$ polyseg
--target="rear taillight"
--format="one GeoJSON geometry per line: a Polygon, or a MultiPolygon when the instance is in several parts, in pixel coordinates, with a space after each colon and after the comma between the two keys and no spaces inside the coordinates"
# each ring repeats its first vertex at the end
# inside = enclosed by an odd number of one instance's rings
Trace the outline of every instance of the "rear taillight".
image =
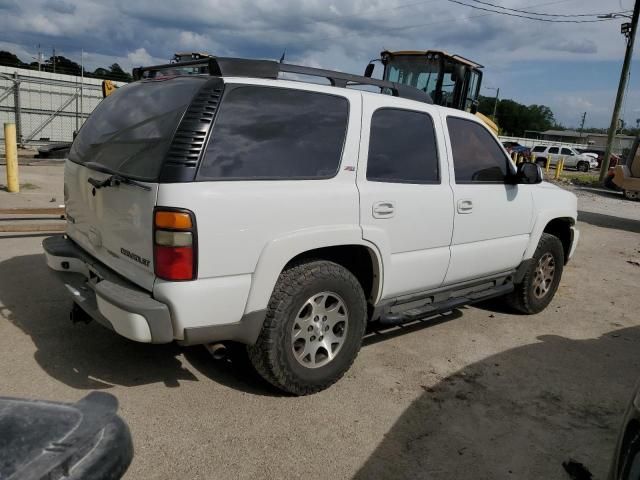
{"type": "Polygon", "coordinates": [[[159,208],[154,211],[154,260],[155,276],[166,280],[175,281],[194,280],[197,275],[197,236],[195,218],[192,212],[182,209],[159,208]]]}

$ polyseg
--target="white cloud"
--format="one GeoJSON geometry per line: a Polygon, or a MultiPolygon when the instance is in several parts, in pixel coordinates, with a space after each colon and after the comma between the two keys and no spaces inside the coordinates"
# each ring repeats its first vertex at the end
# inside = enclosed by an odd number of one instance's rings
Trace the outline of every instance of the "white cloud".
{"type": "MultiPolygon", "coordinates": [[[[453,4],[444,0],[268,0],[191,0],[186,4],[145,0],[21,0],[0,3],[0,32],[17,47],[10,50],[27,60],[26,54],[33,51],[39,42],[79,62],[81,48],[86,51],[85,61],[89,68],[119,63],[126,69],[137,65],[168,61],[176,51],[204,51],[216,54],[265,58],[279,58],[283,50],[287,49],[287,59],[322,67],[360,73],[368,61],[384,49],[444,49],[478,61],[486,66],[484,85],[500,86],[504,94],[533,103],[553,103],[566,110],[555,115],[575,116],[574,108],[585,108],[559,102],[553,87],[553,76],[568,74],[569,68],[562,72],[549,71],[549,85],[523,82],[524,76],[537,74],[523,71],[523,62],[539,61],[542,69],[546,61],[586,62],[621,60],[624,50],[623,39],[619,32],[620,21],[580,24],[551,24],[491,14],[453,4]]],[[[565,14],[619,10],[618,3],[599,0],[567,0],[540,5],[537,11],[565,14]]],[[[529,0],[505,0],[498,3],[510,8],[533,9],[529,0]]],[[[572,94],[597,107],[602,100],[584,95],[572,94]]],[[[610,98],[615,87],[615,80],[604,98],[610,98]]]]}

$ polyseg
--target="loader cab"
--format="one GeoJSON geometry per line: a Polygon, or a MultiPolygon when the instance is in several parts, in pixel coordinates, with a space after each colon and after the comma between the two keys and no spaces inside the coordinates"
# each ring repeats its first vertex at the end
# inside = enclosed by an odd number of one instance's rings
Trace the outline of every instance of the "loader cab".
{"type": "MultiPolygon", "coordinates": [[[[429,94],[435,104],[475,113],[477,110],[483,66],[458,55],[450,55],[442,51],[431,50],[427,51],[400,51],[396,52],[382,51],[380,60],[384,67],[383,79],[415,87],[429,94]]],[[[373,71],[369,67],[366,71],[373,71]]]]}

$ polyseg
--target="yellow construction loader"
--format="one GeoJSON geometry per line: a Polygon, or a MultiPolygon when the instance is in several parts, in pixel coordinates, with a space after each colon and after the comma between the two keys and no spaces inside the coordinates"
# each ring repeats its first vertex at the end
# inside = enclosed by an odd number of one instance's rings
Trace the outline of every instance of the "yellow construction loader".
{"type": "Polygon", "coordinates": [[[429,94],[435,104],[466,111],[477,115],[497,136],[498,132],[498,126],[493,120],[477,111],[482,77],[482,70],[483,66],[459,55],[453,55],[437,50],[415,51],[398,51],[392,52],[386,50],[380,53],[380,58],[370,62],[365,71],[365,76],[371,76],[375,66],[374,62],[380,62],[384,66],[383,79],[390,81],[415,87],[429,94]]]}

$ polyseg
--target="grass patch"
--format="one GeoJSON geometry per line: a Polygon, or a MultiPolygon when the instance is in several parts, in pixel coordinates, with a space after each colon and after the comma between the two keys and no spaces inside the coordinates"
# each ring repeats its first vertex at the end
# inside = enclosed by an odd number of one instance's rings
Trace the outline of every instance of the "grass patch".
{"type": "Polygon", "coordinates": [[[557,181],[554,177],[556,171],[552,170],[545,176],[545,180],[580,186],[597,187],[603,186],[599,179],[599,172],[587,173],[581,172],[563,171],[557,181]]]}

